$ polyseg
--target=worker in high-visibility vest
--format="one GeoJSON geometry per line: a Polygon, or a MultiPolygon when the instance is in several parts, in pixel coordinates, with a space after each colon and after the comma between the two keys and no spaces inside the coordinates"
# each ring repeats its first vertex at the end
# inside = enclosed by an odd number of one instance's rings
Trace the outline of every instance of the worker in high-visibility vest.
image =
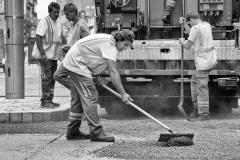
{"type": "Polygon", "coordinates": [[[59,56],[60,51],[62,44],[66,44],[66,40],[64,36],[63,36],[61,23],[59,19],[58,19],[60,11],[60,7],[59,3],[51,2],[48,7],[48,10],[49,16],[46,17],[40,20],[37,26],[36,35],[36,42],[33,48],[33,57],[39,59],[41,68],[41,82],[42,88],[41,107],[44,108],[52,108],[61,106],[57,103],[53,103],[54,91],[55,81],[53,77],[53,75],[55,72],[57,68],[57,63],[59,56]]]}

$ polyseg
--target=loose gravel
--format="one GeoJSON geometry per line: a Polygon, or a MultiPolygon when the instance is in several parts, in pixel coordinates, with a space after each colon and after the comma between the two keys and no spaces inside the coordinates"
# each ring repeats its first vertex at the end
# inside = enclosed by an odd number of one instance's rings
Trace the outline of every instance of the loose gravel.
{"type": "MultiPolygon", "coordinates": [[[[170,118],[155,117],[168,126],[174,131],[180,133],[193,133],[194,135],[193,142],[194,144],[190,146],[180,146],[164,147],[157,141],[161,133],[168,133],[166,130],[154,122],[144,117],[137,118],[132,117],[127,119],[108,116],[101,117],[101,122],[107,134],[116,136],[116,142],[111,145],[102,148],[88,154],[93,154],[99,157],[106,157],[106,159],[144,160],[175,159],[211,159],[228,160],[239,159],[240,155],[240,125],[239,121],[240,117],[240,112],[234,115],[234,118],[218,117],[213,117],[210,121],[194,122],[189,122],[181,117],[168,117],[170,118]]],[[[17,134],[46,133],[56,133],[65,134],[68,122],[64,121],[65,122],[53,122],[30,124],[0,124],[0,133],[3,134],[17,134]]],[[[84,121],[80,131],[88,132],[88,126],[84,121]]]]}
{"type": "Polygon", "coordinates": [[[172,138],[168,141],[162,144],[164,145],[161,145],[167,147],[178,146],[190,146],[194,144],[192,139],[184,136],[179,136],[181,137],[176,137],[172,138]]]}
{"type": "MultiPolygon", "coordinates": [[[[234,119],[221,117],[223,118],[214,118],[208,121],[198,122],[189,122],[183,119],[173,119],[175,120],[167,119],[158,119],[169,126],[172,129],[177,132],[184,133],[192,133],[195,135],[193,141],[194,145],[186,146],[178,146],[166,147],[162,144],[157,141],[161,133],[165,133],[166,131],[156,124],[150,120],[146,119],[128,120],[122,120],[118,121],[116,120],[110,123],[118,127],[111,126],[107,120],[104,128],[107,128],[107,131],[114,135],[121,135],[126,138],[111,145],[95,151],[94,152],[97,156],[102,157],[106,157],[120,159],[135,160],[139,160],[180,159],[218,159],[222,160],[233,159],[239,159],[240,155],[240,126],[239,119],[234,118],[234,119]]],[[[240,113],[239,116],[240,119],[240,113]]]]}

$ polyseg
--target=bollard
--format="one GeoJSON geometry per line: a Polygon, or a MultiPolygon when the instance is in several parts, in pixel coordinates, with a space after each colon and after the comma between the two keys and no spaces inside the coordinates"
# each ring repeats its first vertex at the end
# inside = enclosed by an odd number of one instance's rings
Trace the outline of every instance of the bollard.
{"type": "Polygon", "coordinates": [[[24,40],[23,33],[24,11],[24,0],[5,0],[5,18],[7,27],[6,28],[6,56],[7,54],[6,63],[5,79],[6,83],[5,82],[6,88],[6,99],[22,99],[25,97],[24,92],[24,61],[25,57],[24,52],[24,40]]]}

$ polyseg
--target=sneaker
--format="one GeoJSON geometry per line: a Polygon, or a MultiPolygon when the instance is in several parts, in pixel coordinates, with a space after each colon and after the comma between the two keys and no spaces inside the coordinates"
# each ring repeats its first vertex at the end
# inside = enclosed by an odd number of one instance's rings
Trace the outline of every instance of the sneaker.
{"type": "Polygon", "coordinates": [[[210,120],[210,116],[208,115],[200,115],[196,118],[192,119],[192,121],[203,121],[210,120]]]}
{"type": "Polygon", "coordinates": [[[82,133],[84,132],[79,131],[79,133],[75,134],[70,134],[66,135],[66,139],[69,140],[79,140],[90,139],[90,134],[82,133]]]}
{"type": "Polygon", "coordinates": [[[53,104],[49,102],[41,102],[41,106],[39,107],[44,108],[55,108],[55,106],[53,106],[53,104]]]}
{"type": "Polygon", "coordinates": [[[115,142],[115,138],[112,136],[108,136],[103,130],[100,134],[96,135],[90,134],[91,141],[108,142],[115,142]]]}
{"type": "Polygon", "coordinates": [[[54,103],[53,101],[49,102],[55,107],[59,107],[61,105],[58,103],[54,103]]]}

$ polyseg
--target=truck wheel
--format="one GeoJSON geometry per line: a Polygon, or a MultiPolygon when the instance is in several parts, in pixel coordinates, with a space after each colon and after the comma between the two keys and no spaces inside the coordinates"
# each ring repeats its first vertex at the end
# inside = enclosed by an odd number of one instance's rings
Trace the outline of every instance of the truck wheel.
{"type": "Polygon", "coordinates": [[[214,115],[221,114],[231,114],[232,112],[232,108],[228,106],[224,107],[220,107],[210,108],[210,113],[214,115]]]}
{"type": "Polygon", "coordinates": [[[228,98],[217,98],[213,99],[215,98],[210,99],[210,113],[214,115],[219,114],[231,114],[232,112],[232,108],[237,108],[238,106],[238,98],[234,97],[229,97],[231,98],[226,97],[228,98]]]}

